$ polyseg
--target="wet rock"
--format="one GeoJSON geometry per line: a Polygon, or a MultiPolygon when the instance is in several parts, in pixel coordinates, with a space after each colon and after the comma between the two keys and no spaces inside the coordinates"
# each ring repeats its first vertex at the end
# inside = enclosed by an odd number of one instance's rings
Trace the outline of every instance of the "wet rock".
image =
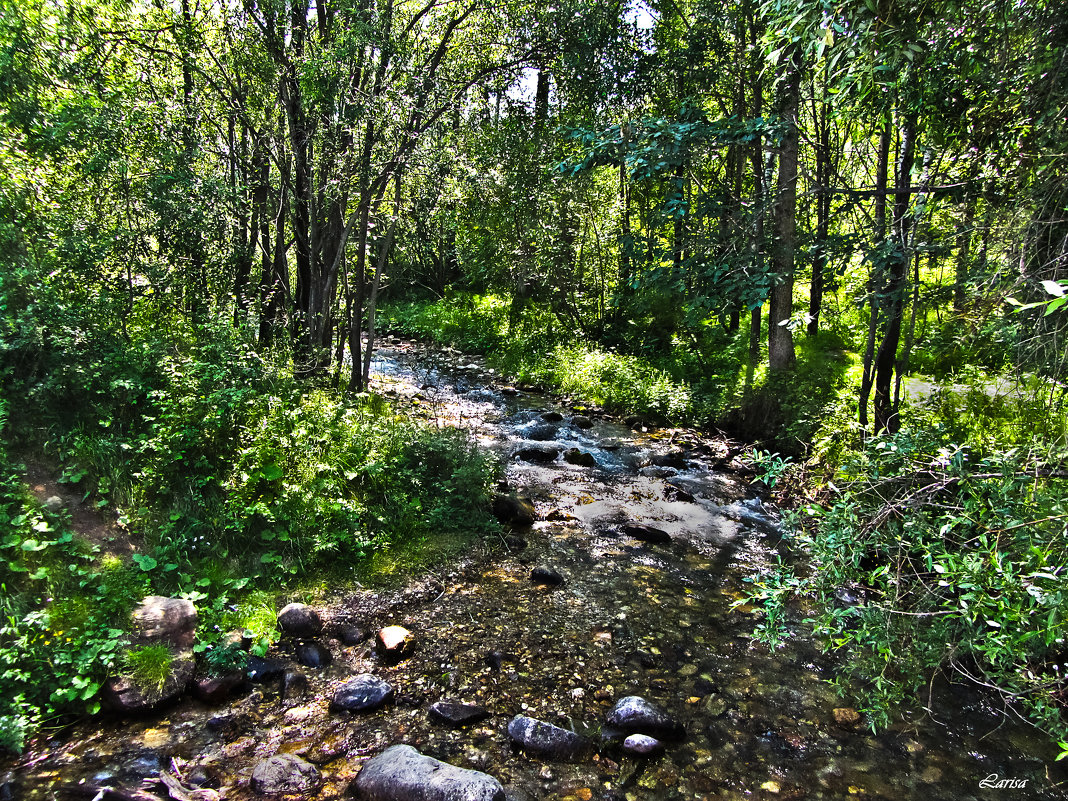
{"type": "Polygon", "coordinates": [[[695,503],[696,499],[694,495],[680,488],[669,484],[665,490],[665,498],[670,501],[681,502],[695,503]]]}
{"type": "Polygon", "coordinates": [[[564,454],[564,459],[567,463],[578,466],[591,467],[597,467],[597,462],[592,453],[575,448],[570,448],[564,454]]]}
{"type": "Polygon", "coordinates": [[[556,438],[558,431],[556,426],[548,423],[541,423],[531,426],[525,433],[525,438],[534,441],[549,441],[556,438]]]}
{"type": "Polygon", "coordinates": [[[162,765],[161,755],[155,751],[147,750],[137,754],[123,764],[122,769],[124,774],[140,779],[151,776],[159,775],[162,765]]]}
{"type": "Polygon", "coordinates": [[[652,455],[649,460],[651,465],[661,467],[668,467],[680,470],[687,468],[687,455],[685,451],[679,450],[673,450],[668,452],[652,455]]]}
{"type": "Polygon", "coordinates": [[[571,425],[580,429],[587,429],[592,428],[593,422],[590,417],[583,415],[576,415],[571,418],[571,425]]]}
{"type": "Polygon", "coordinates": [[[561,574],[551,568],[544,566],[538,566],[531,571],[530,578],[534,583],[543,585],[556,586],[560,585],[565,581],[561,574]]]}
{"type": "Polygon", "coordinates": [[[438,701],[430,706],[428,712],[430,719],[434,722],[453,727],[460,727],[477,723],[489,718],[491,713],[482,707],[474,705],[448,701],[438,701]]]}
{"type": "Polygon", "coordinates": [[[484,773],[457,767],[423,755],[409,745],[394,745],[368,761],[349,789],[352,795],[364,801],[504,801],[505,795],[502,785],[495,779],[484,773]]]}
{"type": "Polygon", "coordinates": [[[280,693],[282,701],[299,697],[303,698],[310,694],[311,689],[309,680],[306,675],[298,671],[290,670],[286,670],[280,682],[280,693]]]}
{"type": "Polygon", "coordinates": [[[333,658],[330,650],[321,643],[317,641],[299,643],[295,649],[295,658],[298,663],[307,667],[314,668],[320,668],[328,666],[332,663],[333,658]]]}
{"type": "Polygon", "coordinates": [[[243,671],[233,671],[219,676],[202,677],[195,682],[193,692],[198,699],[209,704],[219,704],[225,701],[245,683],[246,677],[243,671]]]}
{"type": "Polygon", "coordinates": [[[330,704],[331,710],[357,712],[372,711],[382,706],[393,698],[394,690],[392,686],[383,680],[371,674],[361,674],[341,686],[335,693],[330,704]]]}
{"type": "Polygon", "coordinates": [[[106,682],[103,689],[103,698],[110,707],[117,712],[125,714],[138,714],[146,712],[175,699],[185,691],[193,677],[196,665],[191,653],[187,652],[173,656],[169,674],[162,686],[146,685],[131,676],[114,676],[106,682]]]}
{"type": "Polygon", "coordinates": [[[541,447],[533,447],[521,448],[515,452],[515,456],[521,461],[540,464],[548,464],[554,462],[560,453],[560,448],[543,446],[541,447]]]}
{"type": "Polygon", "coordinates": [[[638,470],[639,474],[645,477],[664,479],[671,478],[677,474],[677,470],[674,468],[658,466],[646,466],[638,470]]]}
{"type": "Polygon", "coordinates": [[[488,667],[495,671],[499,671],[501,668],[506,657],[504,653],[498,650],[492,650],[484,656],[484,661],[488,667]]]}
{"type": "Polygon", "coordinates": [[[398,625],[392,625],[383,628],[378,632],[376,640],[379,652],[388,658],[398,659],[411,652],[414,645],[414,635],[408,629],[398,625]]]}
{"type": "Polygon", "coordinates": [[[497,520],[506,524],[528,526],[534,523],[536,519],[535,509],[533,503],[529,498],[521,497],[511,494],[496,494],[493,499],[491,506],[491,512],[497,520]]]}
{"type": "Polygon", "coordinates": [[[624,751],[631,754],[644,756],[656,754],[662,752],[666,746],[662,741],[644,734],[633,734],[625,738],[622,746],[624,751]]]}
{"type": "Polygon", "coordinates": [[[514,387],[508,386],[500,389],[501,394],[507,397],[514,397],[519,394],[519,390],[514,387]]]}
{"type": "Polygon", "coordinates": [[[169,642],[177,648],[183,650],[191,647],[194,641],[197,621],[197,612],[192,602],[186,599],[172,598],[161,596],[147,596],[132,614],[133,626],[139,636],[146,640],[169,642]]]}
{"type": "Polygon", "coordinates": [[[844,728],[851,728],[855,727],[861,723],[861,715],[853,708],[837,708],[833,709],[833,715],[835,723],[844,728]]]}
{"type": "Polygon", "coordinates": [[[667,544],[671,542],[671,536],[667,531],[646,525],[636,524],[625,525],[623,530],[626,535],[647,543],[654,544],[667,544]]]}
{"type": "Polygon", "coordinates": [[[338,639],[347,646],[352,646],[360,644],[369,638],[370,634],[365,630],[357,626],[345,624],[338,627],[337,632],[338,639]]]}
{"type": "Polygon", "coordinates": [[[681,739],[685,733],[682,725],[661,708],[639,696],[628,696],[619,700],[606,716],[606,722],[609,727],[626,735],[633,734],[645,734],[658,739],[681,739]]]}
{"type": "Polygon", "coordinates": [[[528,752],[557,759],[571,759],[586,751],[589,747],[588,741],[576,733],[530,717],[519,715],[512,719],[508,725],[508,734],[513,741],[528,752]]]}
{"type": "Polygon", "coordinates": [[[524,550],[527,546],[527,542],[523,537],[512,535],[504,536],[504,543],[512,550],[524,550]]]}
{"type": "Polygon", "coordinates": [[[261,761],[253,768],[250,786],[255,792],[266,795],[287,794],[305,794],[317,788],[321,782],[321,774],[315,766],[295,755],[282,753],[261,761]]]}
{"type": "Polygon", "coordinates": [[[257,683],[270,682],[279,679],[285,671],[285,664],[278,660],[269,658],[250,656],[246,669],[246,674],[249,680],[257,683]]]}
{"type": "Polygon", "coordinates": [[[567,521],[574,521],[578,519],[572,514],[562,509],[557,508],[550,511],[546,516],[546,520],[562,522],[567,521]]]}
{"type": "Polygon", "coordinates": [[[563,415],[556,411],[548,411],[540,415],[540,419],[549,422],[559,422],[563,420],[563,415]]]}
{"type": "Polygon", "coordinates": [[[299,603],[289,603],[278,613],[277,620],[279,628],[287,635],[299,638],[309,638],[318,636],[322,632],[323,625],[320,617],[316,611],[307,605],[299,603]]]}

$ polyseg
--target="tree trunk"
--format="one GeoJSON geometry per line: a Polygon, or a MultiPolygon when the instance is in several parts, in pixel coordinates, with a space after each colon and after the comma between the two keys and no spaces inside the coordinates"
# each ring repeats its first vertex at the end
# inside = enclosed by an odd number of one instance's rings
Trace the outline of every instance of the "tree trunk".
{"type": "Polygon", "coordinates": [[[769,367],[773,370],[782,370],[793,367],[795,356],[792,334],[788,326],[792,310],[796,229],[796,192],[798,172],[798,117],[800,86],[801,54],[799,47],[794,46],[785,66],[782,84],[781,115],[786,125],[780,149],[776,200],[773,213],[775,239],[772,249],[772,271],[775,282],[771,290],[769,308],[769,334],[768,341],[769,367]]]}
{"type": "MultiPolygon", "coordinates": [[[[879,297],[880,279],[877,265],[872,261],[869,284],[869,305],[870,315],[864,355],[858,410],[858,418],[862,431],[867,431],[869,423],[868,414],[868,403],[872,387],[874,351],[879,319],[880,305],[879,297]]],[[[888,116],[881,131],[877,163],[873,246],[878,253],[884,246],[886,238],[886,203],[889,167],[889,154],[892,135],[892,125],[888,116]]]]}
{"type": "Polygon", "coordinates": [[[831,197],[829,190],[830,168],[830,127],[828,111],[829,103],[825,97],[819,108],[818,116],[814,111],[814,120],[816,124],[816,215],[817,215],[809,306],[809,318],[807,326],[807,336],[815,337],[819,330],[819,320],[822,308],[825,276],[828,261],[827,250],[831,197]]]}
{"type": "Polygon", "coordinates": [[[892,381],[900,340],[909,257],[910,219],[908,212],[911,195],[911,171],[915,150],[917,112],[907,112],[901,123],[894,212],[894,239],[895,251],[890,261],[886,323],[884,336],[875,359],[874,401],[873,405],[875,433],[895,433],[899,427],[899,418],[892,399],[892,381]]]}
{"type": "Polygon", "coordinates": [[[393,244],[398,220],[400,215],[401,195],[401,176],[399,172],[394,178],[395,184],[395,193],[393,214],[388,231],[380,247],[369,297],[367,303],[367,339],[362,373],[364,387],[369,386],[369,373],[375,338],[375,319],[377,299],[386,262],[393,244]]]}

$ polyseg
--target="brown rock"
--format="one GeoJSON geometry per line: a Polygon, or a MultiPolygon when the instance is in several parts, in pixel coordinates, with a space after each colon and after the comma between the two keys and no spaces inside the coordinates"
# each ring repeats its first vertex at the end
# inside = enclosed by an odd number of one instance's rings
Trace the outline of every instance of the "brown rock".
{"type": "Polygon", "coordinates": [[[849,728],[857,726],[861,721],[861,715],[853,708],[848,707],[844,708],[834,708],[833,715],[836,724],[842,727],[849,728]]]}
{"type": "Polygon", "coordinates": [[[197,621],[197,612],[192,602],[186,599],[172,598],[161,596],[147,596],[131,616],[137,635],[144,640],[166,641],[183,650],[191,647],[194,641],[197,621]]]}
{"type": "Polygon", "coordinates": [[[414,643],[414,635],[408,630],[402,626],[396,625],[391,625],[380,630],[377,635],[377,643],[380,651],[384,654],[389,656],[398,657],[409,652],[414,643]]]}
{"type": "Polygon", "coordinates": [[[243,671],[235,671],[220,676],[202,677],[196,681],[193,690],[195,696],[206,703],[211,704],[222,703],[238,688],[245,683],[246,679],[243,671]]]}
{"type": "Polygon", "coordinates": [[[170,673],[162,687],[143,686],[130,676],[114,676],[104,685],[102,694],[105,701],[116,711],[121,713],[136,714],[146,712],[181,695],[189,684],[195,671],[195,662],[191,653],[187,652],[174,657],[170,669],[170,673]]]}

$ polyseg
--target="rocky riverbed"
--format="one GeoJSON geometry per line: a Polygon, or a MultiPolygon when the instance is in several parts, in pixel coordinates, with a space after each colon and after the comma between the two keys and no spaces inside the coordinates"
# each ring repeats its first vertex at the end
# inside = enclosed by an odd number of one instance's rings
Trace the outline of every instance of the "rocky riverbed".
{"type": "Polygon", "coordinates": [[[732,444],[634,419],[628,423],[503,384],[477,360],[439,351],[432,360],[413,344],[391,341],[378,352],[376,387],[443,425],[464,426],[507,461],[507,482],[495,507],[510,530],[452,563],[390,591],[341,586],[323,604],[283,616],[298,621],[253,675],[209,703],[191,696],[142,717],[101,717],[37,744],[35,751],[0,767],[0,800],[26,798],[324,799],[598,799],[1065,798],[1055,749],[1041,734],[1004,718],[982,694],[956,686],[934,687],[932,714],[917,714],[878,734],[830,688],[836,662],[803,637],[772,652],[750,640],[756,612],[740,605],[745,578],[771,560],[780,546],[776,512],[756,496],[738,469],[732,444]]]}

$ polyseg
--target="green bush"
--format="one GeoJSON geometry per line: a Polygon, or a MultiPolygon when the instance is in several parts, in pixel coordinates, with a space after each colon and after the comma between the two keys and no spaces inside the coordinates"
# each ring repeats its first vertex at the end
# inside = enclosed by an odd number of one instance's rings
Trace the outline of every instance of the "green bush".
{"type": "Polygon", "coordinates": [[[916,696],[937,674],[962,676],[993,688],[1023,705],[1038,726],[1064,740],[1068,727],[1061,711],[1068,682],[1064,626],[1068,621],[1068,517],[1063,471],[1049,466],[1063,463],[1064,453],[1015,450],[983,452],[954,442],[945,429],[927,427],[869,440],[863,450],[838,470],[822,504],[808,504],[787,518],[787,529],[813,567],[801,575],[784,564],[755,579],[753,598],[768,614],[758,635],[771,643],[785,634],[786,600],[803,595],[815,601],[816,616],[805,622],[833,648],[846,650],[850,655],[840,679],[843,691],[857,696],[874,726],[886,726],[896,705],[916,696]],[[841,602],[843,587],[858,597],[859,604],[841,602]]]}

